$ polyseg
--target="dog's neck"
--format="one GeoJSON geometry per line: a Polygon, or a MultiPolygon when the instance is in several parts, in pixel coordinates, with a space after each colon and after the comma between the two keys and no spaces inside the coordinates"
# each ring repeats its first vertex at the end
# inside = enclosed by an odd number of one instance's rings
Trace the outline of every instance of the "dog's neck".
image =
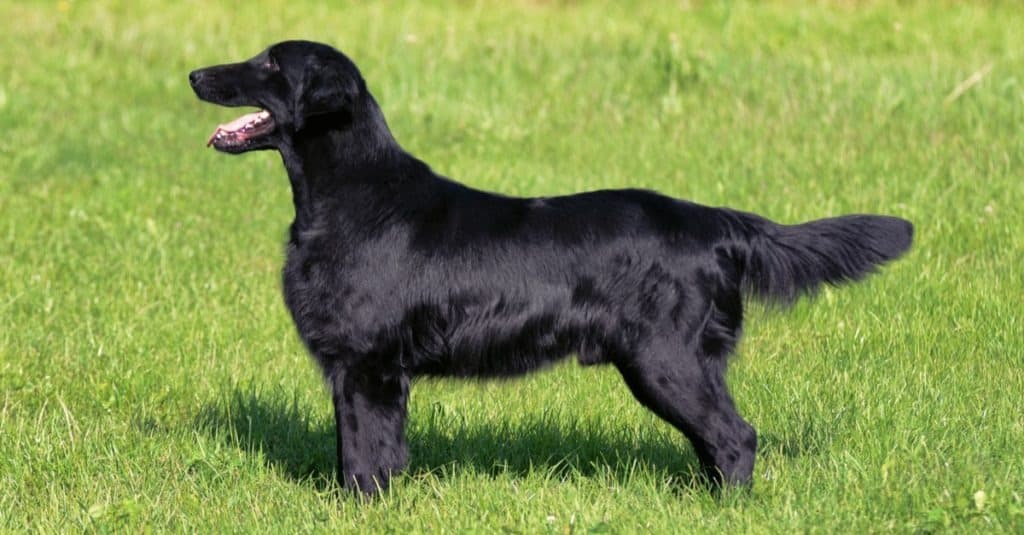
{"type": "Polygon", "coordinates": [[[381,163],[399,160],[406,154],[390,132],[383,115],[373,98],[368,95],[366,99],[349,114],[331,114],[307,119],[306,127],[292,136],[291,143],[282,143],[279,149],[291,183],[295,208],[294,232],[309,228],[316,214],[316,197],[328,190],[338,190],[357,183],[364,184],[386,166],[381,163]]]}

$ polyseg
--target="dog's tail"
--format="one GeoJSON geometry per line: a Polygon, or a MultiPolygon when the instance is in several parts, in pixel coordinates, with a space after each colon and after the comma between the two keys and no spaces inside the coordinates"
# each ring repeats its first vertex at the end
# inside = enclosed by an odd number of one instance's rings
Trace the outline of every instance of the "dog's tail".
{"type": "Polygon", "coordinates": [[[848,281],[858,280],[871,273],[879,266],[900,256],[910,248],[913,236],[913,225],[908,221],[896,217],[871,215],[850,215],[813,221],[795,225],[781,225],[753,214],[733,212],[746,239],[737,241],[740,262],[742,266],[742,285],[744,293],[772,303],[788,304],[805,294],[812,294],[824,283],[835,285],[848,281]]]}

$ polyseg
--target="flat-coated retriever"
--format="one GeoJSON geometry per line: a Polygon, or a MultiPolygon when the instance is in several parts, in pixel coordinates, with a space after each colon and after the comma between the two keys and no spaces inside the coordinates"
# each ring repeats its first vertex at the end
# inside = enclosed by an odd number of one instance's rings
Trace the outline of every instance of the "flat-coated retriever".
{"type": "Polygon", "coordinates": [[[597,191],[561,197],[516,198],[480,191],[440,176],[397,144],[357,68],[349,58],[327,45],[301,41],[278,43],[248,61],[205,68],[190,73],[191,85],[200,99],[225,106],[253,106],[261,109],[217,127],[207,143],[228,154],[264,149],[278,149],[290,179],[295,209],[283,275],[284,297],[302,339],[322,368],[332,392],[336,422],[339,477],[343,485],[369,494],[386,487],[390,477],[408,463],[404,429],[410,382],[414,376],[508,377],[524,374],[575,353],[581,365],[614,364],[635,397],[645,406],[683,432],[692,443],[706,475],[712,483],[750,484],[754,465],[757,433],[737,414],[722,375],[740,336],[745,294],[786,304],[822,285],[858,279],[909,249],[914,228],[908,221],[888,216],[853,215],[783,226],[753,214],[695,204],[643,190],[597,191]]]}

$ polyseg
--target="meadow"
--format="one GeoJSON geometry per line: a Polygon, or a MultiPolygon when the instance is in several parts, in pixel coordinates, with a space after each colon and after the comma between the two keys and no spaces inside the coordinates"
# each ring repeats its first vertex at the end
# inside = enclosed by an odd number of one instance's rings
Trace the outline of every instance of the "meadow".
{"type": "Polygon", "coordinates": [[[141,1],[6,2],[0,9],[0,531],[385,532],[633,533],[638,532],[1021,532],[1024,528],[1024,267],[1024,5],[1013,2],[503,2],[326,3],[303,0],[222,3],[141,1]],[[243,59],[286,37],[319,40],[338,46],[358,63],[400,143],[439,172],[476,187],[517,195],[551,195],[604,188],[647,187],[702,203],[753,211],[786,224],[850,212],[895,214],[914,221],[918,233],[912,253],[862,284],[832,289],[782,312],[751,304],[745,335],[728,377],[740,411],[761,434],[753,491],[712,494],[693,479],[697,461],[685,438],[636,404],[614,369],[565,365],[511,382],[417,381],[410,401],[411,468],[379,499],[366,504],[334,488],[333,411],[318,372],[301,347],[280,296],[280,267],[293,205],[279,156],[268,152],[232,157],[203,148],[210,131],[235,113],[197,101],[186,82],[191,68],[243,59]]]}

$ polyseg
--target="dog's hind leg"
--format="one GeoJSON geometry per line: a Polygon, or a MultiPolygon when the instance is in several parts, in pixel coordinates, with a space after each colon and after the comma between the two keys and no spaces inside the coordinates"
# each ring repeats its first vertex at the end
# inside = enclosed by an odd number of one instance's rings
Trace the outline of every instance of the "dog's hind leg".
{"type": "Polygon", "coordinates": [[[705,473],[712,483],[751,485],[757,439],[754,429],[740,417],[727,390],[723,377],[724,359],[699,356],[694,352],[670,351],[665,342],[631,359],[619,360],[616,364],[633,394],[646,407],[684,433],[693,445],[705,473]]]}
{"type": "Polygon", "coordinates": [[[335,412],[337,440],[338,474],[339,480],[345,488],[371,494],[388,487],[391,475],[400,471],[406,466],[408,457],[404,434],[409,386],[409,377],[402,371],[385,371],[355,366],[346,368],[337,367],[330,376],[335,412]]]}

